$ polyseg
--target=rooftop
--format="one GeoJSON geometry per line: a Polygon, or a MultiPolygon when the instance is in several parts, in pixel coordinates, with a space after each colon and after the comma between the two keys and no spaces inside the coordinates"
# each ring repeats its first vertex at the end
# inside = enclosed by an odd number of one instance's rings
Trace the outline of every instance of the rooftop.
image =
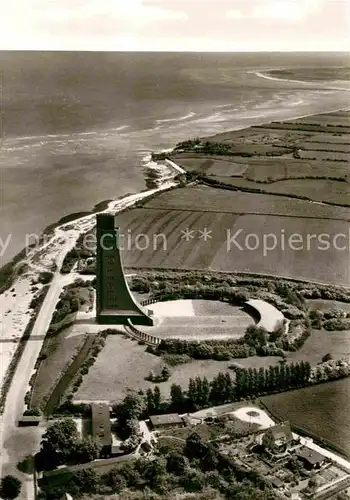
{"type": "Polygon", "coordinates": [[[316,465],[321,462],[325,461],[325,457],[321,454],[315,450],[311,449],[307,447],[303,447],[296,452],[296,455],[300,458],[304,459],[312,465],[316,465]]]}
{"type": "Polygon", "coordinates": [[[107,446],[112,445],[112,441],[111,426],[109,408],[107,404],[99,403],[91,403],[92,417],[92,434],[94,438],[99,439],[103,446],[107,446]]]}
{"type": "Polygon", "coordinates": [[[272,435],[275,441],[283,440],[287,440],[288,442],[292,442],[293,440],[293,435],[290,426],[289,422],[283,422],[283,423],[275,425],[275,426],[269,428],[266,432],[272,435]]]}

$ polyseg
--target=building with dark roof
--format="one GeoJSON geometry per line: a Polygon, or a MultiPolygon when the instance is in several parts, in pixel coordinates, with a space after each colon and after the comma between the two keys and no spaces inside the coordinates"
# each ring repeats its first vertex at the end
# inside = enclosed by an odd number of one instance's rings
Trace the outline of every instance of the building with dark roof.
{"type": "Polygon", "coordinates": [[[262,440],[262,444],[269,453],[277,455],[284,454],[292,444],[293,440],[293,436],[289,422],[285,422],[280,424],[273,426],[267,429],[263,436],[262,440]]]}
{"type": "Polygon", "coordinates": [[[284,487],[284,485],[283,481],[279,478],[275,476],[271,477],[270,476],[269,480],[274,488],[279,489],[284,487]]]}
{"type": "Polygon", "coordinates": [[[40,416],[28,415],[23,415],[19,418],[18,422],[18,426],[22,426],[20,427],[27,426],[38,426],[42,420],[42,417],[40,416]]]}
{"type": "Polygon", "coordinates": [[[177,414],[172,414],[158,415],[150,416],[149,420],[151,425],[153,429],[165,429],[171,427],[182,427],[184,426],[184,422],[182,418],[177,414]]]}
{"type": "Polygon", "coordinates": [[[326,459],[327,458],[320,453],[315,450],[312,449],[305,446],[296,451],[296,455],[303,463],[306,468],[310,470],[312,469],[319,468],[325,463],[326,459]]]}
{"type": "Polygon", "coordinates": [[[111,455],[112,445],[112,437],[110,415],[109,408],[107,404],[101,403],[91,403],[92,419],[92,434],[93,438],[99,440],[102,446],[100,457],[107,457],[111,455]]]}

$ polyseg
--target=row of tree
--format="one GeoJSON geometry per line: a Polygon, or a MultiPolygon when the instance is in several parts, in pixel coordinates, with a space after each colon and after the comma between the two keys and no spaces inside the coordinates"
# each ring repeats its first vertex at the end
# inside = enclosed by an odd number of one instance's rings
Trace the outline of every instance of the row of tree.
{"type": "Polygon", "coordinates": [[[305,299],[312,299],[335,300],[346,303],[350,303],[350,293],[346,289],[332,285],[324,285],[294,281],[283,280],[272,278],[267,278],[251,275],[247,276],[231,273],[219,273],[208,271],[181,271],[164,270],[160,271],[145,271],[132,279],[132,290],[144,293],[150,293],[155,294],[159,291],[175,291],[188,285],[193,285],[200,291],[201,287],[205,288],[209,285],[213,289],[221,287],[229,294],[232,287],[236,288],[244,289],[248,292],[259,292],[270,293],[283,299],[291,304],[305,309],[305,299]]]}
{"type": "Polygon", "coordinates": [[[113,413],[117,417],[119,426],[122,431],[129,426],[129,422],[155,414],[170,411],[187,412],[214,405],[218,405],[271,393],[279,392],[306,386],[310,383],[311,365],[303,361],[299,363],[283,364],[258,369],[252,368],[235,368],[235,378],[228,372],[224,373],[220,372],[210,383],[206,377],[190,378],[186,391],[178,384],[171,384],[169,400],[163,400],[159,386],[147,389],[146,393],[130,391],[122,401],[113,405],[113,413]]]}
{"type": "Polygon", "coordinates": [[[243,369],[241,368],[236,369],[236,376],[235,393],[237,398],[251,397],[268,393],[279,392],[302,387],[309,385],[311,370],[311,366],[309,362],[300,361],[302,362],[288,364],[282,363],[278,365],[258,369],[254,368],[243,369]]]}

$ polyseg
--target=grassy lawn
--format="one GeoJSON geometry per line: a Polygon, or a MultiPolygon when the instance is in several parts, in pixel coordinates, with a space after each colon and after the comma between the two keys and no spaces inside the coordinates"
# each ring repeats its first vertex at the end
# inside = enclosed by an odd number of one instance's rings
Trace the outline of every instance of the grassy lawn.
{"type": "Polygon", "coordinates": [[[287,360],[290,362],[296,362],[306,360],[312,364],[316,364],[321,361],[322,357],[327,353],[330,353],[334,359],[339,359],[345,356],[348,356],[350,351],[350,331],[337,331],[313,330],[310,336],[298,351],[287,354],[287,360]]]}
{"type": "MultiPolygon", "coordinates": [[[[154,387],[154,383],[144,380],[150,371],[157,371],[164,363],[161,358],[145,352],[145,347],[130,339],[117,335],[112,335],[107,338],[105,346],[98,356],[96,361],[84,377],[83,382],[75,396],[75,400],[117,400],[123,398],[128,388],[137,390],[141,389],[145,390],[149,387],[154,387]]],[[[233,361],[198,360],[194,360],[188,363],[171,367],[171,376],[168,381],[159,384],[162,393],[166,398],[169,394],[172,383],[180,384],[183,388],[187,388],[189,379],[196,376],[207,377],[210,381],[221,371],[225,372],[233,361]]]]}
{"type": "Polygon", "coordinates": [[[191,300],[185,301],[181,300],[179,301],[172,301],[165,303],[161,302],[150,307],[154,310],[155,317],[159,316],[156,325],[152,327],[140,327],[140,329],[146,333],[162,338],[176,338],[198,340],[203,340],[211,338],[238,338],[244,335],[247,327],[254,323],[253,319],[245,312],[242,309],[220,301],[200,300],[191,300]],[[181,310],[188,303],[191,307],[193,315],[181,314],[181,310]],[[171,312],[167,317],[167,305],[171,306],[171,312]]]}
{"type": "Polygon", "coordinates": [[[44,398],[48,397],[51,391],[65,369],[70,363],[75,354],[80,350],[85,340],[85,335],[80,335],[68,337],[74,327],[69,327],[49,337],[45,340],[47,356],[40,364],[36,377],[32,393],[31,404],[32,407],[40,406],[44,398]]]}

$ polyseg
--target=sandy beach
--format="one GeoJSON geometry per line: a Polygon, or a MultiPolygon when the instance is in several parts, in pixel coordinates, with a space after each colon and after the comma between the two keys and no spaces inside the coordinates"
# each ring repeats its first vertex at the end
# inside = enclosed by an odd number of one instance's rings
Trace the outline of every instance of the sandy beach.
{"type": "MultiPolygon", "coordinates": [[[[0,295],[0,309],[3,313],[0,322],[1,361],[0,380],[1,385],[16,348],[24,332],[30,318],[30,312],[29,305],[36,293],[42,286],[37,284],[40,272],[51,270],[54,263],[59,269],[67,252],[73,248],[80,235],[92,229],[95,223],[95,213],[68,223],[63,224],[55,228],[53,233],[39,245],[32,249],[28,250],[27,255],[23,262],[27,263],[28,269],[24,275],[16,279],[11,288],[0,295]]],[[[117,213],[143,199],[154,194],[174,187],[178,184],[173,180],[175,176],[185,171],[169,160],[168,167],[169,173],[163,183],[157,188],[126,196],[109,203],[107,208],[101,213],[117,213]]],[[[73,280],[75,275],[67,275],[64,281],[73,280]]],[[[164,170],[164,165],[159,168],[164,170]]]]}

